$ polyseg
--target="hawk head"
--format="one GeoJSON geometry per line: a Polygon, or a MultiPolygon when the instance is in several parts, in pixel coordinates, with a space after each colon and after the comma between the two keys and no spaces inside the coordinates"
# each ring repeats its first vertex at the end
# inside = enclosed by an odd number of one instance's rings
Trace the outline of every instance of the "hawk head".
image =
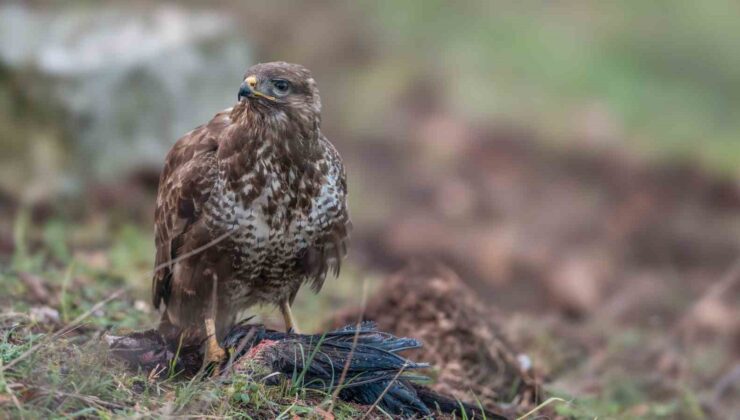
{"type": "Polygon", "coordinates": [[[282,62],[259,63],[248,69],[238,92],[238,99],[239,103],[246,102],[249,107],[265,111],[282,112],[292,116],[311,120],[319,118],[321,106],[318,89],[310,71],[301,65],[282,62]]]}

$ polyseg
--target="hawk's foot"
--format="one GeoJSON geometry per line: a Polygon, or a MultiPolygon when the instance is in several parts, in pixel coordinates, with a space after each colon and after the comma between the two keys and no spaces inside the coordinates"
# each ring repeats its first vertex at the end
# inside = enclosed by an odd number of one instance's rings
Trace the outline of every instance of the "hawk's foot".
{"type": "Polygon", "coordinates": [[[212,318],[207,318],[205,321],[208,337],[205,345],[205,349],[202,367],[203,370],[212,364],[216,365],[213,372],[214,375],[218,375],[221,363],[226,359],[227,355],[226,351],[220,346],[216,338],[215,329],[215,324],[212,318]]]}

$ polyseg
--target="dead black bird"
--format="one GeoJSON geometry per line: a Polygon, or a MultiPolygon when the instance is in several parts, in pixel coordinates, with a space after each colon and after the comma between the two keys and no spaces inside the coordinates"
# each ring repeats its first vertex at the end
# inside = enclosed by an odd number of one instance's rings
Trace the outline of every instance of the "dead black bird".
{"type": "MultiPolygon", "coordinates": [[[[463,411],[470,418],[504,419],[508,416],[454,400],[434,392],[422,385],[428,378],[415,372],[429,364],[413,362],[399,355],[402,350],[420,348],[421,344],[417,339],[396,337],[378,330],[373,322],[363,322],[358,328],[353,325],[323,334],[307,335],[270,330],[261,325],[241,324],[232,328],[223,342],[225,348],[232,349],[232,357],[221,366],[222,375],[228,375],[235,371],[249,373],[268,384],[290,381],[296,385],[329,393],[334,392],[339,387],[338,397],[345,401],[365,405],[376,404],[383,411],[406,418],[417,416],[431,417],[436,413],[456,413],[459,417],[463,411]],[[346,366],[347,373],[343,379],[342,373],[346,366]]],[[[190,375],[201,368],[202,357],[200,346],[176,349],[177,343],[167,343],[155,330],[109,339],[113,353],[139,368],[158,371],[163,374],[173,368],[190,375]]]]}

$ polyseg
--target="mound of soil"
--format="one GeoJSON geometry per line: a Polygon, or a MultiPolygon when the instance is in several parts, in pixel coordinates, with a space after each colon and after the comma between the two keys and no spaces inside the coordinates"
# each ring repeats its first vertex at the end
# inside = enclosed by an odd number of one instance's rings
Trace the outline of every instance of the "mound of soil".
{"type": "MultiPolygon", "coordinates": [[[[381,289],[368,304],[362,317],[377,322],[380,328],[398,335],[418,338],[423,343],[423,347],[412,351],[409,355],[428,361],[435,367],[433,390],[453,396],[460,400],[478,400],[485,406],[507,407],[514,412],[531,407],[540,399],[541,393],[526,356],[519,354],[505,338],[497,325],[497,314],[468,287],[455,273],[440,264],[414,264],[390,277],[384,282],[381,289]]],[[[355,308],[340,314],[331,322],[336,326],[357,322],[359,314],[355,308]]]]}

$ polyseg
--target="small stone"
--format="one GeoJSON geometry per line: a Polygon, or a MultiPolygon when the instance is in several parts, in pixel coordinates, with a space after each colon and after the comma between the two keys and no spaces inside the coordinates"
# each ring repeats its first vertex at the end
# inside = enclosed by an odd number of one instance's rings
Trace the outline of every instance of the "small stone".
{"type": "Polygon", "coordinates": [[[48,306],[35,306],[30,309],[30,316],[33,321],[44,324],[47,323],[58,323],[60,319],[59,312],[55,309],[48,306]]]}

